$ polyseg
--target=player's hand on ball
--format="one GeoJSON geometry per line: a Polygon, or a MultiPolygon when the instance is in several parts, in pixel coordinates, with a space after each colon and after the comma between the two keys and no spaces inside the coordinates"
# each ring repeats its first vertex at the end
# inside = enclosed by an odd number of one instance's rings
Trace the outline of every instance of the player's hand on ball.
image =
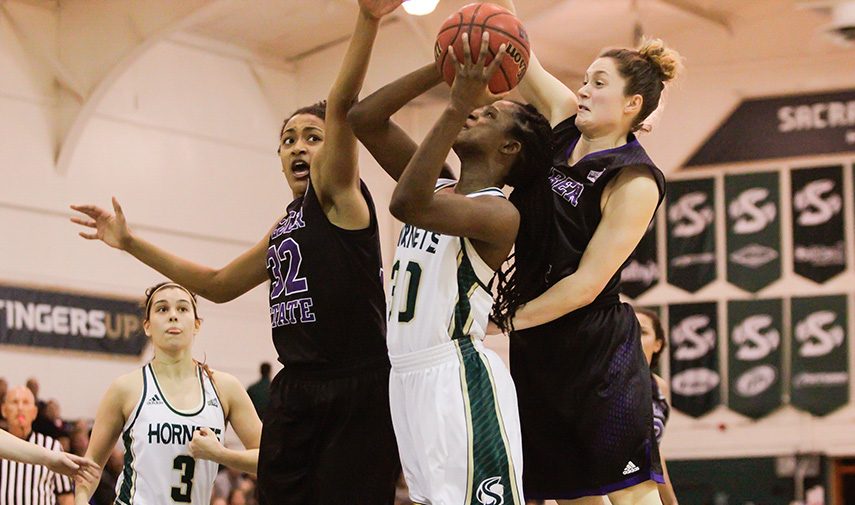
{"type": "Polygon", "coordinates": [[[94,233],[79,232],[80,237],[90,240],[100,240],[112,247],[123,250],[127,247],[131,237],[131,233],[120,205],[114,196],[112,200],[114,214],[95,205],[70,205],[72,209],[85,215],[88,219],[75,216],[69,219],[74,223],[94,229],[94,233]]]}
{"type": "Polygon", "coordinates": [[[403,0],[359,0],[360,8],[366,13],[373,17],[378,19],[390,13],[402,4],[403,0]]]}
{"type": "Polygon", "coordinates": [[[456,74],[452,87],[451,98],[453,105],[463,111],[468,112],[501,99],[503,95],[492,94],[488,87],[488,83],[501,64],[503,59],[506,55],[504,43],[501,45],[497,55],[490,64],[485,66],[485,62],[489,53],[489,32],[485,31],[482,37],[480,50],[477,59],[473,61],[470,49],[468,33],[462,33],[464,58],[461,63],[451,47],[448,51],[456,66],[456,74]]]}
{"type": "Polygon", "coordinates": [[[190,454],[193,458],[213,461],[217,461],[219,452],[224,448],[215,434],[208,428],[203,427],[196,430],[191,441],[188,445],[190,454]]]}

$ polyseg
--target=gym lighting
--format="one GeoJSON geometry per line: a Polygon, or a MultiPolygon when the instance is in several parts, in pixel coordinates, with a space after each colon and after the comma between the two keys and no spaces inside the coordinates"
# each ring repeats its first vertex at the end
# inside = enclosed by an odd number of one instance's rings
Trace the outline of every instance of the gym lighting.
{"type": "Polygon", "coordinates": [[[409,14],[419,16],[426,15],[434,11],[439,1],[440,0],[405,0],[403,3],[404,10],[409,14]]]}

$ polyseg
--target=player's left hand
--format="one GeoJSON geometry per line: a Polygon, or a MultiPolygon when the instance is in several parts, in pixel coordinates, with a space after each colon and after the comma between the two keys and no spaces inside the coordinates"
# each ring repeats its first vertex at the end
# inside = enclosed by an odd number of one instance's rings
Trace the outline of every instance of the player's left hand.
{"type": "Polygon", "coordinates": [[[203,427],[196,430],[191,441],[188,445],[190,454],[193,458],[202,459],[218,462],[218,456],[223,447],[216,435],[208,428],[203,427]]]}
{"type": "Polygon", "coordinates": [[[505,94],[493,94],[489,89],[489,82],[501,64],[503,59],[506,55],[506,44],[500,45],[498,52],[489,65],[484,65],[489,52],[489,31],[484,31],[482,36],[480,51],[476,60],[472,60],[468,33],[464,32],[462,36],[462,42],[464,53],[463,63],[459,61],[452,47],[449,47],[448,51],[456,67],[456,72],[451,93],[452,104],[457,108],[468,113],[475,109],[492,103],[502,98],[505,94]]]}
{"type": "Polygon", "coordinates": [[[362,11],[374,18],[379,19],[395,10],[399,6],[402,4],[403,0],[359,0],[358,2],[362,11]]]}

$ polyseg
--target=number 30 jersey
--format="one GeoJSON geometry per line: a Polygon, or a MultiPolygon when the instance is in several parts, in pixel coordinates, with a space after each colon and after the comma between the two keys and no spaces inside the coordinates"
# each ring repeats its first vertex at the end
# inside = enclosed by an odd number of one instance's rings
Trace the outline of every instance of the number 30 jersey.
{"type": "MultiPolygon", "coordinates": [[[[405,224],[398,239],[395,258],[392,269],[387,309],[387,347],[391,356],[414,352],[439,345],[461,337],[473,336],[483,340],[493,302],[489,285],[494,272],[477,253],[468,238],[440,234],[405,224]]],[[[505,197],[499,188],[486,188],[466,195],[468,197],[505,197]]],[[[444,179],[437,182],[436,191],[452,186],[457,182],[444,179]]]]}
{"type": "Polygon", "coordinates": [[[116,505],[144,505],[164,503],[187,503],[197,505],[209,505],[218,466],[215,462],[192,458],[187,447],[196,429],[204,426],[213,431],[222,443],[225,430],[225,416],[217,394],[210,380],[199,366],[198,373],[202,393],[201,404],[190,412],[179,411],[171,406],[161,390],[150,363],[142,368],[143,378],[143,391],[139,402],[124,427],[122,435],[124,454],[124,465],[116,487],[116,505]]]}

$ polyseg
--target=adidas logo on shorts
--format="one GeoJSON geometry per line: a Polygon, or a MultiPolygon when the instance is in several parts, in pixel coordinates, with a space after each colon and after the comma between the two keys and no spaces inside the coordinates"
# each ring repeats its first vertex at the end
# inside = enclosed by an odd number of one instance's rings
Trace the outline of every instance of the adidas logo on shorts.
{"type": "Polygon", "coordinates": [[[623,475],[628,475],[632,473],[636,472],[640,470],[640,468],[635,465],[632,461],[629,461],[623,471],[623,475]]]}
{"type": "Polygon", "coordinates": [[[156,393],[146,402],[146,405],[152,405],[163,404],[163,402],[156,393]]]}

